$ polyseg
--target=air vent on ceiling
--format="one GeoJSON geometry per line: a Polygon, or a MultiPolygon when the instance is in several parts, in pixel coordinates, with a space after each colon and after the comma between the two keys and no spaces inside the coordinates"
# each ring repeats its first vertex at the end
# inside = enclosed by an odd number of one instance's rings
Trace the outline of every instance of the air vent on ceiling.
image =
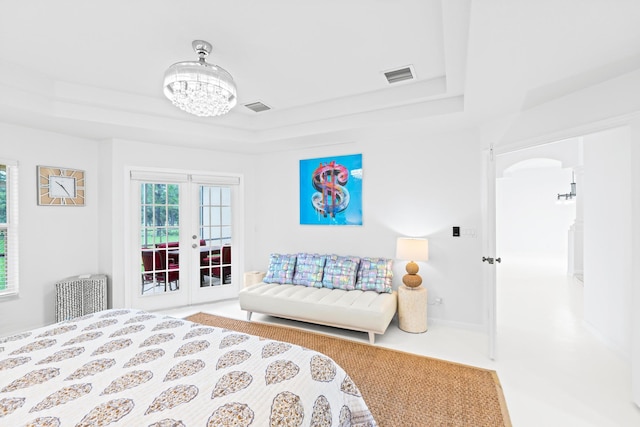
{"type": "Polygon", "coordinates": [[[410,67],[404,67],[400,69],[392,70],[383,73],[384,74],[389,84],[397,83],[402,81],[411,80],[415,78],[412,68],[410,67]]]}
{"type": "Polygon", "coordinates": [[[265,104],[261,102],[252,102],[254,103],[245,104],[244,106],[249,109],[257,113],[260,112],[266,111],[271,109],[271,107],[270,107],[265,104]]]}

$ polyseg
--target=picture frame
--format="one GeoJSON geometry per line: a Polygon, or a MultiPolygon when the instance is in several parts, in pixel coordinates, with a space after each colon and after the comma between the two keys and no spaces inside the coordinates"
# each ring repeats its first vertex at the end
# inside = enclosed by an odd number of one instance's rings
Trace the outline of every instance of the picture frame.
{"type": "Polygon", "coordinates": [[[300,160],[300,225],[354,225],[361,226],[363,222],[362,207],[362,154],[353,154],[300,160]]]}
{"type": "Polygon", "coordinates": [[[39,206],[84,206],[86,193],[85,171],[71,168],[46,166],[39,165],[37,168],[37,201],[39,206]]]}

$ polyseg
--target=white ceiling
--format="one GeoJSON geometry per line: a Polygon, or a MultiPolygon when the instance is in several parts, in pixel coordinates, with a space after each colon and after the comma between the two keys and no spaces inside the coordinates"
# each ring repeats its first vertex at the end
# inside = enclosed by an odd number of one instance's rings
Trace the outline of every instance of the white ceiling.
{"type": "Polygon", "coordinates": [[[522,111],[590,85],[640,68],[640,1],[634,0],[291,0],[235,1],[213,0],[4,0],[0,1],[0,120],[100,139],[119,138],[194,146],[260,151],[287,141],[312,144],[330,140],[321,136],[340,131],[405,120],[475,122],[522,111]],[[162,74],[171,63],[196,59],[190,43],[195,39],[207,40],[215,46],[207,61],[229,70],[238,85],[239,105],[225,117],[197,118],[175,108],[162,94],[162,74]],[[418,79],[389,86],[382,72],[411,65],[418,79]],[[273,109],[257,114],[242,105],[259,100],[273,109]]]}

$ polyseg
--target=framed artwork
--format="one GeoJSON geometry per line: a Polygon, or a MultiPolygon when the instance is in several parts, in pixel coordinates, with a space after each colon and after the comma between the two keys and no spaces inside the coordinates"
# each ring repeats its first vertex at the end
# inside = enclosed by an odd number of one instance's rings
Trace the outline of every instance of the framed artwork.
{"type": "Polygon", "coordinates": [[[41,166],[37,166],[38,205],[57,206],[85,206],[85,172],[81,170],[57,167],[41,166]]]}
{"type": "Polygon", "coordinates": [[[300,224],[317,225],[362,225],[362,154],[328,157],[300,160],[300,224]]]}

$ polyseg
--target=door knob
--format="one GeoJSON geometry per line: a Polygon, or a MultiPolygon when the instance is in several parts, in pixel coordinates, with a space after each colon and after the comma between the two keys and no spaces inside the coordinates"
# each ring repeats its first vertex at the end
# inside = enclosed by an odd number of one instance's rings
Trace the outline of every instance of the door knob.
{"type": "Polygon", "coordinates": [[[490,264],[494,264],[494,258],[488,257],[484,257],[483,255],[482,260],[484,262],[488,262],[490,264]]]}

